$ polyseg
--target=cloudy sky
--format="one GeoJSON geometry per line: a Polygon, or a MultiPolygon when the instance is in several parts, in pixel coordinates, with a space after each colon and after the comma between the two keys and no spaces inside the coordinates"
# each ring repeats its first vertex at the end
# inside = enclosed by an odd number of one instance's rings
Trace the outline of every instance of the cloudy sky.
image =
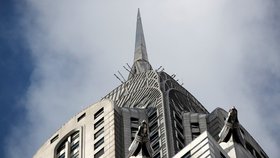
{"type": "Polygon", "coordinates": [[[132,64],[134,47],[137,7],[141,9],[142,20],[145,34],[147,49],[150,62],[155,69],[162,65],[168,74],[176,74],[176,78],[211,112],[217,107],[228,109],[234,105],[239,111],[239,119],[241,123],[256,139],[270,157],[275,158],[279,156],[280,137],[279,133],[280,123],[280,52],[280,3],[276,0],[237,0],[233,1],[225,0],[156,0],[152,1],[146,0],[139,1],[123,0],[119,1],[107,0],[102,1],[92,0],[62,0],[58,1],[40,0],[23,0],[19,2],[15,0],[0,0],[0,84],[1,126],[0,131],[1,151],[2,157],[7,158],[31,157],[36,151],[58,128],[75,114],[98,100],[120,84],[113,74],[119,71],[126,75],[126,71],[121,67],[127,63],[132,64]]]}

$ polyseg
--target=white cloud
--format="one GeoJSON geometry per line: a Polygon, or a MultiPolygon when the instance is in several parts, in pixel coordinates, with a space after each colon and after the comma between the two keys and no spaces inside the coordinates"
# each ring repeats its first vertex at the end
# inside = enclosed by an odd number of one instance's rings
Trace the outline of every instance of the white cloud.
{"type": "MultiPolygon", "coordinates": [[[[151,64],[156,68],[162,65],[169,74],[176,73],[178,78],[190,92],[194,94],[205,106],[210,111],[219,106],[227,109],[234,105],[238,108],[241,122],[252,134],[271,157],[276,157],[280,154],[277,148],[279,140],[275,140],[271,134],[275,127],[271,126],[267,129],[267,122],[279,124],[279,119],[274,119],[277,115],[267,115],[262,108],[264,103],[271,104],[270,108],[274,108],[279,102],[279,90],[261,93],[271,80],[279,77],[279,47],[275,41],[279,41],[275,35],[278,30],[271,24],[280,23],[272,19],[275,8],[271,3],[259,0],[240,1],[224,1],[220,0],[204,1],[195,0],[183,1],[143,1],[139,2],[129,1],[97,1],[87,0],[83,1],[67,0],[56,1],[34,0],[29,0],[28,3],[32,12],[25,17],[33,22],[26,25],[27,35],[35,62],[35,68],[27,97],[26,108],[28,112],[28,121],[26,125],[16,128],[10,138],[10,158],[21,157],[22,153],[27,157],[31,157],[41,144],[65,122],[72,116],[88,105],[95,102],[119,84],[113,75],[118,70],[122,70],[122,65],[132,62],[137,8],[141,8],[147,47],[151,64]],[[259,77],[269,72],[266,77],[259,77]],[[27,147],[24,142],[30,142],[27,147]],[[26,133],[16,132],[20,130],[26,133]],[[15,142],[19,142],[16,147],[15,142]]],[[[273,80],[272,84],[276,84],[277,80],[273,80]]]]}

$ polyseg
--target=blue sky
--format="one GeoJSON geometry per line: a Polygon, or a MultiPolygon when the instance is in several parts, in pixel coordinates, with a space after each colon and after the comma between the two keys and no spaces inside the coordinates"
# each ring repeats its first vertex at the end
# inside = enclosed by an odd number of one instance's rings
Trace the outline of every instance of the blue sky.
{"type": "Polygon", "coordinates": [[[121,83],[112,75],[119,70],[124,74],[123,65],[132,62],[137,8],[141,7],[141,12],[147,47],[150,62],[155,69],[162,65],[168,74],[175,73],[180,82],[211,112],[217,107],[221,107],[227,110],[234,105],[239,111],[239,121],[256,139],[270,157],[276,157],[280,154],[278,150],[280,139],[278,132],[280,125],[279,107],[280,99],[280,29],[280,5],[278,1],[249,0],[245,2],[241,0],[231,1],[217,0],[201,1],[197,0],[167,1],[145,1],[137,2],[126,0],[118,2],[112,1],[101,2],[90,0],[81,1],[69,0],[54,1],[42,0],[25,0],[21,2],[13,0],[0,0],[0,88],[1,120],[0,138],[2,145],[0,149],[3,158],[31,157],[34,153],[59,127],[82,109],[96,102],[121,83]]]}
{"type": "MultiPolygon", "coordinates": [[[[27,44],[25,41],[25,38],[22,33],[23,28],[20,21],[23,15],[22,11],[19,11],[13,0],[9,1],[1,0],[0,3],[0,77],[0,96],[1,110],[0,112],[1,116],[0,123],[2,127],[0,128],[0,132],[2,144],[5,144],[6,139],[13,127],[18,125],[24,123],[25,115],[25,109],[23,105],[24,94],[25,94],[30,84],[30,76],[33,68],[32,61],[27,44]]],[[[1,154],[5,153],[5,146],[2,146],[0,149],[1,154]]]]}

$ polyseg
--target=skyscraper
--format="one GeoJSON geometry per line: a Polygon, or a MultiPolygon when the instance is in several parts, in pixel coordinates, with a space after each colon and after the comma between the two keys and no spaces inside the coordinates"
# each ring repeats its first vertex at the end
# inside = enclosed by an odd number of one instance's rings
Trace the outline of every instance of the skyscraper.
{"type": "Polygon", "coordinates": [[[237,110],[233,107],[228,113],[220,108],[215,109],[213,112],[209,113],[198,100],[175,80],[173,75],[170,76],[161,69],[154,70],[149,62],[145,41],[140,13],[138,10],[135,47],[133,65],[129,69],[129,75],[127,80],[108,94],[95,104],[82,111],[71,119],[58,130],[37,152],[33,158],[49,157],[60,158],[82,158],[117,157],[121,158],[126,157],[152,157],[156,158],[165,157],[239,157],[248,157],[266,158],[268,157],[258,144],[248,132],[238,123],[237,110]]]}

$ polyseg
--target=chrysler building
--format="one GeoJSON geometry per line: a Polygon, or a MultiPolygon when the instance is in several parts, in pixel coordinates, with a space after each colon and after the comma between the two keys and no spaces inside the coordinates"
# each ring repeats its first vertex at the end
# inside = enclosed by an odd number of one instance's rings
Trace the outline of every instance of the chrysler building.
{"type": "Polygon", "coordinates": [[[52,135],[38,150],[33,157],[38,158],[142,158],[246,158],[269,158],[263,150],[255,140],[239,122],[238,117],[238,112],[235,107],[225,110],[218,107],[214,111],[210,112],[187,90],[175,80],[173,75],[169,75],[161,69],[154,70],[149,62],[146,46],[141,18],[139,10],[138,11],[136,29],[136,36],[133,65],[128,68],[129,74],[126,81],[125,81],[96,103],[83,110],[74,116],[52,135]]]}

